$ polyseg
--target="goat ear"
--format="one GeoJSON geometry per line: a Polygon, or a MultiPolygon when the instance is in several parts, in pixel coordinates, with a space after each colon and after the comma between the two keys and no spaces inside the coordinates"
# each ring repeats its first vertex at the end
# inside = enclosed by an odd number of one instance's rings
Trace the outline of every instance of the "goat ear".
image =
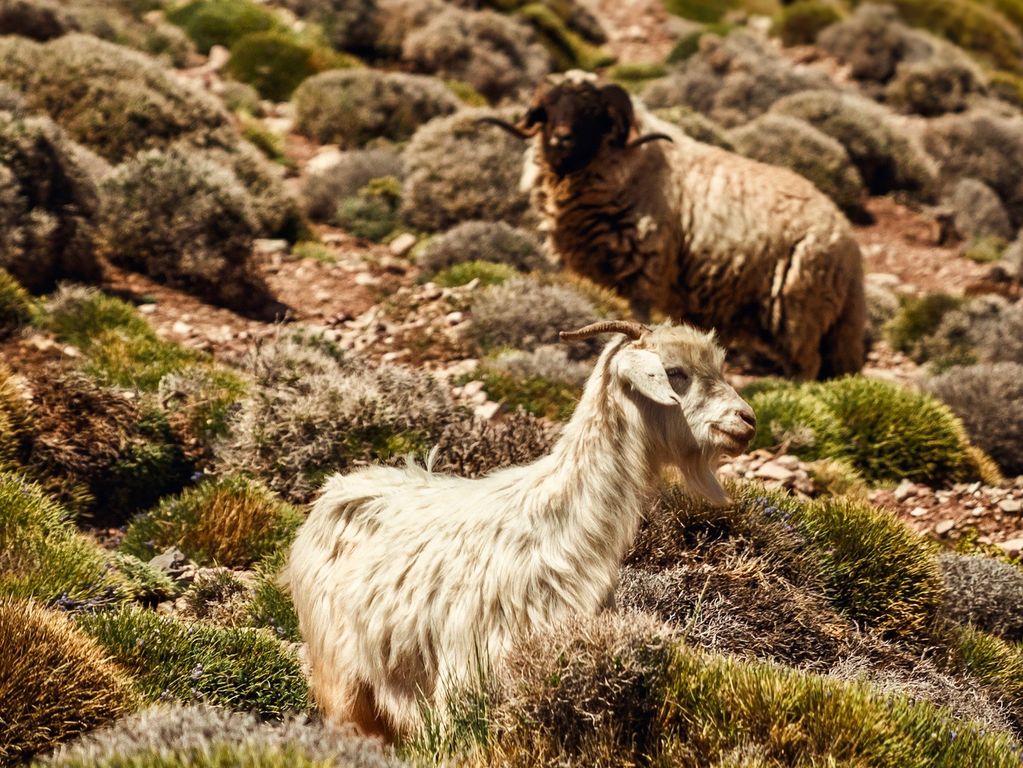
{"type": "Polygon", "coordinates": [[[628,139],[634,120],[634,112],[631,97],[623,88],[617,85],[605,85],[600,90],[601,99],[606,107],[608,115],[611,121],[611,128],[612,142],[617,146],[624,146],[628,139]]]}
{"type": "Polygon", "coordinates": [[[681,398],[672,388],[662,363],[658,355],[650,351],[630,348],[619,351],[615,358],[619,377],[626,381],[639,393],[653,402],[667,406],[681,405],[681,398]]]}

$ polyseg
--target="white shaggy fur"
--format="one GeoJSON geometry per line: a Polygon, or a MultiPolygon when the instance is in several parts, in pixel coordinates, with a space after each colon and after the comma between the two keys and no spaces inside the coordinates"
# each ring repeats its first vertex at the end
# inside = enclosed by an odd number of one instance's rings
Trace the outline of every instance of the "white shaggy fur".
{"type": "Polygon", "coordinates": [[[692,488],[718,503],[726,499],[712,469],[722,454],[741,452],[753,434],[753,411],[722,378],[722,352],[711,336],[684,326],[640,330],[633,325],[633,340],[621,335],[604,348],[574,414],[551,454],[532,464],[502,470],[477,480],[438,475],[418,466],[395,468],[376,466],[329,479],[294,544],[284,581],[290,586],[311,661],[313,694],[329,720],[355,720],[364,730],[390,737],[419,727],[422,703],[441,704],[445,691],[498,660],[523,632],[552,626],[576,614],[596,614],[616,587],[620,562],[630,546],[664,465],[677,466],[692,488]]]}

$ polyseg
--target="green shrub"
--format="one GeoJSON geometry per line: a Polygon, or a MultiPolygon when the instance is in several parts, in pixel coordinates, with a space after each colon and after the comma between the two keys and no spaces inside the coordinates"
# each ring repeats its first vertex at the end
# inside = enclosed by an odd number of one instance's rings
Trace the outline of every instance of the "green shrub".
{"type": "Polygon", "coordinates": [[[800,0],[784,7],[781,14],[776,20],[772,31],[780,37],[784,46],[809,45],[814,43],[819,32],[841,18],[836,6],[815,0],[800,0]]]}
{"type": "Polygon", "coordinates": [[[674,46],[666,58],[666,64],[677,64],[685,61],[698,52],[700,38],[705,34],[712,34],[722,37],[726,37],[734,27],[726,23],[715,22],[708,24],[702,28],[682,36],[674,46]]]}
{"type": "Polygon", "coordinates": [[[844,148],[840,143],[798,118],[769,113],[761,116],[749,123],[728,133],[727,137],[738,153],[759,161],[789,168],[808,179],[849,215],[862,218],[864,214],[863,203],[865,192],[863,182],[844,148]]]}
{"type": "Polygon", "coordinates": [[[309,79],[298,88],[294,96],[296,125],[298,131],[323,143],[338,143],[347,148],[359,147],[374,139],[386,138],[397,141],[404,141],[411,137],[419,126],[435,117],[452,114],[461,107],[459,100],[441,81],[427,76],[385,72],[365,68],[325,72],[309,79]]]}
{"type": "Polygon", "coordinates": [[[983,686],[992,692],[1009,711],[1018,728],[1023,719],[1023,651],[1018,644],[1011,643],[971,627],[957,627],[952,633],[953,646],[950,650],[950,662],[959,666],[983,686]]]}
{"type": "Polygon", "coordinates": [[[1008,244],[1006,240],[997,236],[987,236],[973,239],[963,251],[964,257],[978,263],[990,263],[1000,260],[1008,244]]]}
{"type": "Polygon", "coordinates": [[[681,106],[658,109],[655,113],[657,117],[675,125],[690,137],[698,141],[732,151],[734,150],[734,146],[723,129],[708,118],[690,108],[681,106]]]}
{"type": "Polygon", "coordinates": [[[248,112],[240,111],[237,115],[241,129],[242,136],[267,158],[286,167],[293,168],[295,163],[285,154],[285,142],[283,136],[267,127],[263,121],[248,112]]]}
{"type": "Polygon", "coordinates": [[[169,21],[182,27],[202,53],[208,53],[213,44],[230,48],[242,37],[248,34],[278,29],[281,25],[272,11],[265,6],[251,0],[195,0],[169,10],[167,16],[169,21]]]}
{"type": "Polygon", "coordinates": [[[110,556],[93,541],[78,533],[65,510],[44,494],[39,486],[14,473],[0,473],[0,573],[0,595],[33,598],[47,604],[56,604],[66,608],[88,607],[124,600],[132,595],[132,583],[113,567],[110,556]]]}
{"type": "Polygon", "coordinates": [[[499,420],[462,419],[448,426],[439,436],[437,459],[434,467],[436,471],[451,473],[466,477],[479,477],[501,468],[530,463],[549,453],[556,436],[544,421],[519,410],[499,420]]]}
{"type": "Polygon", "coordinates": [[[614,56],[599,47],[590,44],[566,25],[550,7],[542,2],[534,2],[521,5],[513,14],[528,23],[553,59],[558,70],[578,69],[591,70],[614,63],[614,56]]]}
{"type": "Polygon", "coordinates": [[[104,200],[100,230],[107,256],[114,263],[186,289],[202,297],[239,310],[260,311],[271,302],[268,290],[251,263],[252,241],[261,231],[247,191],[234,175],[216,163],[183,148],[164,152],[151,150],[122,165],[103,181],[104,200]]]}
{"type": "Polygon", "coordinates": [[[443,287],[455,287],[464,285],[474,280],[478,280],[481,286],[499,285],[512,278],[516,273],[514,269],[506,264],[479,260],[474,260],[455,264],[440,271],[432,277],[431,281],[443,287]]]}
{"type": "Polygon", "coordinates": [[[36,753],[48,751],[63,741],[102,725],[134,709],[135,700],[130,681],[99,646],[83,633],[66,617],[32,602],[0,596],[0,664],[4,671],[0,684],[0,728],[4,736],[0,743],[0,761],[7,765],[19,764],[36,753]]]}
{"type": "MultiPolygon", "coordinates": [[[[476,119],[496,113],[488,110],[463,110],[457,114],[433,120],[418,129],[402,155],[406,171],[402,200],[402,215],[406,223],[415,229],[433,232],[447,229],[460,222],[471,220],[503,221],[515,225],[528,221],[530,214],[528,195],[518,189],[522,168],[522,145],[519,140],[496,128],[476,125],[476,119]]],[[[509,113],[499,113],[505,118],[516,119],[509,113]]]]}
{"type": "Polygon", "coordinates": [[[158,398],[172,423],[185,422],[188,433],[198,439],[202,447],[208,449],[216,439],[228,436],[229,419],[248,390],[248,383],[236,372],[227,368],[212,366],[194,365],[177,372],[169,373],[161,378],[158,387],[158,398]]]}
{"type": "Polygon", "coordinates": [[[185,701],[200,701],[240,711],[252,711],[264,717],[279,717],[290,711],[303,710],[307,705],[307,688],[299,661],[274,638],[261,630],[243,629],[220,629],[200,623],[189,624],[134,607],[78,615],[78,624],[90,635],[133,677],[139,693],[148,701],[170,698],[185,701]]]}
{"type": "Polygon", "coordinates": [[[970,242],[963,254],[975,260],[998,260],[1014,233],[1008,214],[997,193],[981,180],[965,178],[955,183],[954,187],[946,202],[953,209],[952,221],[957,235],[964,240],[970,242]]]}
{"type": "Polygon", "coordinates": [[[726,2],[720,2],[720,0],[666,0],[665,6],[669,13],[691,20],[707,24],[719,22],[723,16],[730,8],[734,8],[738,3],[733,0],[726,2]]]}
{"type": "Polygon", "coordinates": [[[387,177],[402,178],[402,165],[400,155],[392,148],[384,147],[349,151],[336,154],[331,162],[324,161],[308,166],[302,180],[302,198],[307,215],[314,220],[335,223],[338,205],[341,201],[354,196],[367,184],[374,179],[387,177]]]}
{"type": "Polygon", "coordinates": [[[152,706],[133,716],[121,719],[111,727],[92,733],[34,764],[38,768],[225,768],[231,766],[238,768],[398,768],[402,765],[376,740],[356,736],[350,730],[330,726],[301,717],[267,722],[250,713],[241,713],[206,705],[163,705],[152,706]]]}
{"type": "Polygon", "coordinates": [[[254,86],[263,98],[285,102],[302,82],[313,75],[328,69],[334,69],[351,64],[349,59],[314,43],[303,40],[292,33],[275,30],[248,33],[234,42],[227,68],[228,73],[236,79],[254,86]]]}
{"type": "Polygon", "coordinates": [[[937,188],[937,170],[933,161],[916,143],[908,139],[889,111],[869,98],[853,93],[828,89],[803,91],[782,98],[771,106],[771,112],[788,115],[805,121],[837,141],[843,146],[871,194],[884,194],[894,190],[905,190],[925,201],[933,201],[937,188]]]}
{"type": "Polygon", "coordinates": [[[1023,109],[1023,76],[1005,71],[996,71],[989,74],[988,79],[989,90],[993,96],[1019,109],[1023,109]]]}
{"type": "Polygon", "coordinates": [[[945,314],[935,332],[919,341],[919,360],[930,361],[931,367],[939,370],[958,364],[967,365],[980,362],[1013,362],[1023,364],[1023,305],[1010,303],[998,295],[981,295],[945,314]]]}
{"type": "Polygon", "coordinates": [[[391,14],[378,6],[377,0],[285,0],[281,3],[306,23],[311,22],[322,28],[324,34],[332,47],[338,50],[353,51],[359,55],[379,55],[378,42],[381,32],[381,22],[391,14]]]}
{"type": "Polygon", "coordinates": [[[28,323],[32,317],[34,305],[30,296],[18,282],[5,270],[0,267],[0,340],[11,335],[20,328],[28,323]]]}
{"type": "Polygon", "coordinates": [[[1023,640],[1023,617],[1016,608],[1023,602],[1023,570],[1017,566],[992,557],[980,555],[964,555],[950,552],[942,554],[939,559],[945,591],[942,613],[953,620],[1012,642],[1023,640]]]}
{"type": "Polygon", "coordinates": [[[399,227],[401,222],[399,211],[401,200],[401,183],[393,177],[384,177],[372,180],[358,191],[355,196],[343,200],[339,203],[336,214],[337,223],[354,235],[378,242],[383,241],[399,227]]]}
{"type": "MultiPolygon", "coordinates": [[[[0,246],[0,270],[4,271],[0,316],[0,336],[25,313],[18,309],[19,295],[15,287],[17,283],[34,292],[50,291],[60,279],[97,280],[100,272],[92,241],[92,223],[97,203],[95,185],[80,160],[82,150],[67,139],[62,131],[45,117],[20,117],[11,112],[0,111],[0,200],[0,228],[4,233],[0,246]]],[[[4,76],[4,62],[0,55],[0,81],[4,76]]]]}
{"type": "Polygon", "coordinates": [[[201,620],[219,627],[238,627],[248,625],[248,607],[251,590],[250,586],[229,569],[217,567],[199,570],[182,598],[184,608],[177,617],[187,620],[201,620]]]}
{"type": "Polygon", "coordinates": [[[32,420],[29,408],[14,382],[10,370],[4,365],[0,363],[0,471],[19,466],[28,450],[32,420]]]}
{"type": "Polygon", "coordinates": [[[129,526],[122,543],[123,550],[146,560],[169,546],[177,546],[191,559],[200,564],[216,564],[231,567],[248,567],[289,543],[302,520],[298,510],[282,502],[262,485],[241,477],[230,477],[220,480],[208,480],[186,490],[178,497],[163,500],[156,508],[135,518],[129,526]]]}
{"type": "Polygon", "coordinates": [[[467,221],[430,240],[417,262],[426,273],[436,273],[467,262],[489,262],[525,272],[550,269],[550,264],[543,254],[541,246],[534,235],[526,230],[513,227],[503,222],[467,221]]]}
{"type": "Polygon", "coordinates": [[[962,299],[943,293],[935,293],[917,297],[905,296],[900,299],[902,306],[898,316],[885,327],[885,336],[893,347],[919,360],[921,355],[920,342],[935,332],[946,314],[962,305],[962,299]]]}
{"type": "Polygon", "coordinates": [[[885,89],[885,101],[900,111],[931,117],[951,112],[958,112],[967,108],[970,97],[985,92],[982,76],[974,63],[963,53],[951,46],[940,46],[926,60],[903,62],[897,67],[895,75],[885,89]]]}

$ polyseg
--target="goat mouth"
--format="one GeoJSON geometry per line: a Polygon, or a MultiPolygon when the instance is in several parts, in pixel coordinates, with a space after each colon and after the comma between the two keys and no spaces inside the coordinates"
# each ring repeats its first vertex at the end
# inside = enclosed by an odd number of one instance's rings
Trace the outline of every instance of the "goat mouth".
{"type": "Polygon", "coordinates": [[[748,446],[754,434],[753,430],[748,429],[733,431],[714,425],[710,428],[720,436],[724,438],[725,445],[723,447],[728,455],[736,455],[742,453],[748,446]]]}

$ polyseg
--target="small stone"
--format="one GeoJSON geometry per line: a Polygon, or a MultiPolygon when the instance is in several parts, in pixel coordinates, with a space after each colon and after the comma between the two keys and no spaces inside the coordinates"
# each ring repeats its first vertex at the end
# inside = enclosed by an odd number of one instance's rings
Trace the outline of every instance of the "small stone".
{"type": "Polygon", "coordinates": [[[384,362],[394,362],[408,356],[410,354],[410,350],[406,349],[401,349],[403,350],[391,351],[386,353],[381,356],[381,360],[384,362]]]}
{"type": "Polygon", "coordinates": [[[228,49],[221,45],[214,45],[210,48],[208,60],[206,64],[206,68],[211,71],[218,71],[224,67],[230,58],[230,53],[228,49]]]}
{"type": "Polygon", "coordinates": [[[917,506],[912,509],[909,514],[913,517],[917,518],[929,514],[930,510],[923,507],[917,506]]]}
{"type": "Polygon", "coordinates": [[[1023,538],[1017,537],[998,543],[997,546],[1010,555],[1018,555],[1023,548],[1023,538]]]}
{"type": "Polygon", "coordinates": [[[969,485],[966,490],[967,493],[975,493],[979,491],[981,487],[981,482],[977,481],[969,485]]]}
{"type": "Polygon", "coordinates": [[[895,500],[901,502],[917,494],[917,490],[915,484],[907,479],[903,479],[894,491],[894,496],[895,500]]]}
{"type": "Polygon", "coordinates": [[[276,255],[282,255],[287,253],[289,249],[289,245],[286,239],[272,239],[260,238],[253,241],[253,248],[256,253],[267,256],[276,255]]]}
{"type": "Polygon", "coordinates": [[[179,320],[174,322],[171,330],[175,335],[186,336],[192,332],[192,327],[187,323],[179,320]]]}
{"type": "Polygon", "coordinates": [[[449,313],[445,316],[445,320],[447,324],[452,326],[457,325],[462,322],[465,318],[464,312],[459,311],[454,311],[449,313]]]}
{"type": "Polygon", "coordinates": [[[795,470],[799,468],[800,464],[800,460],[796,456],[785,454],[774,459],[775,463],[786,469],[795,470]]]}
{"type": "Polygon", "coordinates": [[[171,547],[166,549],[160,554],[152,558],[148,563],[154,568],[172,577],[181,572],[187,562],[187,558],[182,551],[175,547],[171,547]]]}
{"type": "Polygon", "coordinates": [[[418,240],[414,234],[408,233],[402,233],[393,239],[389,244],[389,249],[392,254],[399,257],[403,257],[407,255],[416,244],[418,240]]]}
{"type": "Polygon", "coordinates": [[[935,533],[940,536],[943,536],[950,532],[956,525],[955,520],[947,519],[936,524],[934,528],[935,533]]]}
{"type": "Polygon", "coordinates": [[[154,303],[141,304],[137,309],[140,313],[148,315],[152,314],[156,311],[157,305],[154,303]]]}
{"type": "Polygon", "coordinates": [[[75,347],[70,345],[64,347],[63,350],[64,355],[69,357],[76,358],[81,356],[81,351],[75,347]]]}
{"type": "Polygon", "coordinates": [[[1023,503],[1016,499],[1010,498],[1001,500],[998,504],[999,509],[1003,512],[1011,514],[1019,513],[1023,507],[1023,503]]]}
{"type": "Polygon", "coordinates": [[[492,420],[500,411],[502,407],[500,403],[487,401],[485,404],[477,405],[474,409],[475,415],[481,419],[487,421],[492,420]]]}
{"type": "Polygon", "coordinates": [[[757,476],[763,478],[783,483],[790,481],[795,477],[795,473],[779,464],[775,461],[770,461],[761,465],[756,471],[757,476]]]}
{"type": "Polygon", "coordinates": [[[462,386],[462,393],[464,397],[471,398],[483,391],[484,386],[484,382],[480,380],[471,380],[462,386]]]}
{"type": "Polygon", "coordinates": [[[374,286],[378,284],[378,279],[368,272],[362,272],[355,275],[354,282],[360,286],[374,286]]]}

